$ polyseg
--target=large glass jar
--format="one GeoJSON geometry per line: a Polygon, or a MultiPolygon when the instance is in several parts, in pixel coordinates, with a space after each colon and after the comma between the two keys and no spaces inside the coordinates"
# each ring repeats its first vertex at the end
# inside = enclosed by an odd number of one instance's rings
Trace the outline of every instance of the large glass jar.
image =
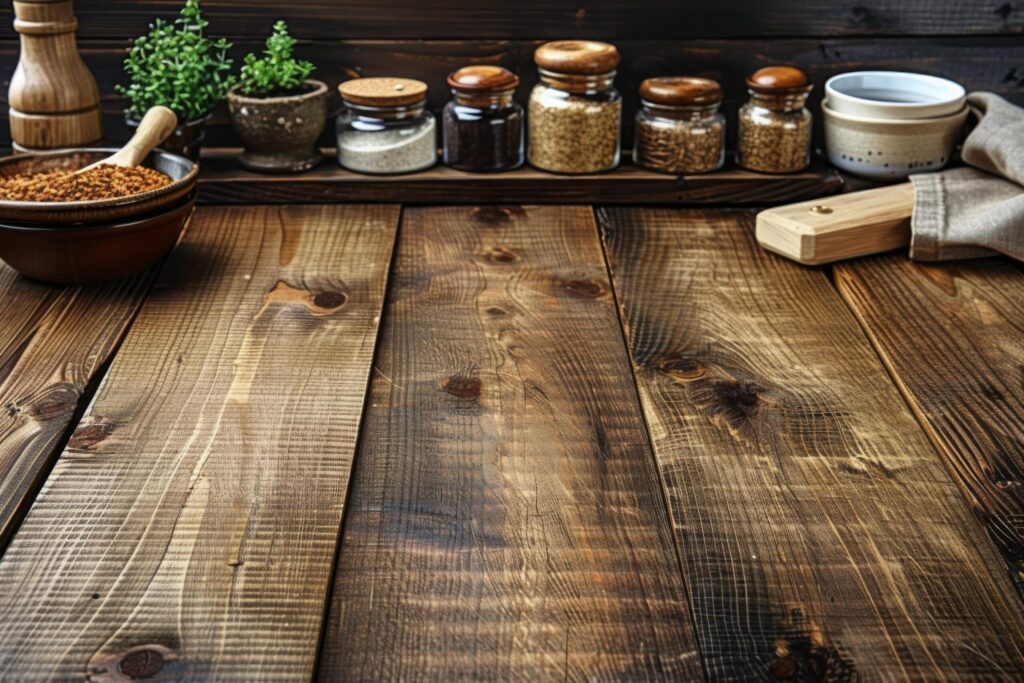
{"type": "Polygon", "coordinates": [[[619,61],[619,53],[613,45],[591,41],[558,41],[542,45],[535,53],[541,81],[532,91],[529,103],[528,134],[528,158],[531,164],[539,169],[568,174],[585,174],[610,170],[617,166],[620,158],[621,98],[614,86],[615,69],[619,61]]]}
{"type": "Polygon", "coordinates": [[[469,171],[499,171],[512,169],[522,165],[524,158],[524,111],[513,99],[520,78],[501,66],[468,66],[449,75],[447,81],[453,92],[453,98],[443,110],[444,162],[454,168],[469,171]]]}
{"type": "Polygon", "coordinates": [[[719,110],[723,94],[719,83],[709,79],[688,77],[665,77],[645,80],[639,87],[643,105],[636,118],[634,163],[650,170],[675,174],[708,172],[720,168],[724,162],[725,120],[719,110]]]}
{"type": "Polygon", "coordinates": [[[805,105],[812,87],[803,71],[790,67],[767,67],[756,72],[746,81],[751,99],[739,110],[737,153],[737,164],[750,170],[775,173],[789,173],[805,169],[810,163],[812,116],[805,105]]]}
{"type": "Polygon", "coordinates": [[[337,143],[339,163],[345,168],[362,173],[375,174],[397,174],[417,171],[433,166],[437,159],[436,124],[434,117],[426,108],[427,85],[417,80],[394,78],[363,78],[348,81],[338,86],[345,108],[337,120],[337,143]]]}

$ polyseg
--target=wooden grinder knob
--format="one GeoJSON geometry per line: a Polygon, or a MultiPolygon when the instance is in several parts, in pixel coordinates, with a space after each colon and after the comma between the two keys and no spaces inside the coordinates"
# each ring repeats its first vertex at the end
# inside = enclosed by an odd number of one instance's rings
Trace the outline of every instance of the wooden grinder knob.
{"type": "Polygon", "coordinates": [[[75,40],[77,25],[72,0],[14,0],[15,17],[14,28],[20,34],[21,54],[9,90],[11,136],[15,148],[21,150],[39,150],[85,146],[100,141],[103,136],[99,92],[95,79],[81,59],[75,40]]]}

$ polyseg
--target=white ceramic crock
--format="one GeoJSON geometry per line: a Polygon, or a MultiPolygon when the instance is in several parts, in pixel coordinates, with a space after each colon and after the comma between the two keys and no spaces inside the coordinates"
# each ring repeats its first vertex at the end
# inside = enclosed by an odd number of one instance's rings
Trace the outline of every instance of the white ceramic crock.
{"type": "Polygon", "coordinates": [[[960,139],[969,110],[965,107],[956,113],[941,117],[916,120],[895,120],[855,116],[836,112],[831,107],[831,100],[826,100],[822,105],[827,154],[831,163],[844,171],[871,179],[889,181],[903,179],[911,174],[937,171],[949,162],[960,139]]]}
{"type": "Polygon", "coordinates": [[[841,74],[832,77],[826,82],[825,89],[830,108],[836,113],[863,117],[889,119],[929,119],[956,114],[965,107],[966,91],[961,85],[943,78],[922,74],[893,71],[861,71],[841,74]]]}

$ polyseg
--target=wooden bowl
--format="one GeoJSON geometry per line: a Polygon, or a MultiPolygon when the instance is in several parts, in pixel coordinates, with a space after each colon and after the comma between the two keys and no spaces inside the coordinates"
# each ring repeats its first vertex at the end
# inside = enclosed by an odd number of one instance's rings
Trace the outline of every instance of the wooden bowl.
{"type": "MultiPolygon", "coordinates": [[[[39,202],[0,200],[0,222],[47,224],[54,228],[79,223],[110,222],[115,219],[152,213],[179,201],[195,188],[199,165],[183,157],[156,149],[143,164],[168,175],[174,182],[159,189],[123,198],[89,201],[65,202],[39,202]]],[[[0,159],[0,177],[57,170],[76,170],[113,154],[118,148],[91,148],[13,156],[0,159]]]]}
{"type": "Polygon", "coordinates": [[[117,278],[140,272],[154,263],[173,247],[195,204],[196,193],[192,192],[170,207],[145,216],[100,223],[80,224],[62,228],[25,224],[0,224],[0,257],[23,276],[48,283],[63,284],[84,284],[117,278]]]}

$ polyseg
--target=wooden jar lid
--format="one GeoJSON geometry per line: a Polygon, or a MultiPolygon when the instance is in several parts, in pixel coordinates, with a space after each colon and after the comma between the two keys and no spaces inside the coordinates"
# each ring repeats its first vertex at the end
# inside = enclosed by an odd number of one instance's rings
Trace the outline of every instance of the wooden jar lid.
{"type": "Polygon", "coordinates": [[[639,90],[641,96],[644,101],[661,105],[672,106],[712,105],[721,102],[723,98],[723,92],[719,83],[711,79],[695,77],[678,76],[653,78],[643,81],[639,90]]]}
{"type": "Polygon", "coordinates": [[[596,41],[576,40],[565,40],[545,43],[535,50],[534,59],[539,68],[556,73],[588,75],[604,74],[615,70],[620,60],[618,49],[610,44],[596,41]]]}
{"type": "Polygon", "coordinates": [[[425,99],[428,85],[420,81],[412,79],[385,77],[362,78],[346,81],[338,86],[339,93],[346,102],[358,105],[381,107],[410,105],[418,103],[425,99]]]}
{"type": "Polygon", "coordinates": [[[794,93],[800,91],[809,91],[812,87],[806,74],[797,68],[786,66],[774,66],[763,68],[752,74],[747,80],[747,87],[756,92],[768,94],[779,94],[794,93]]]}
{"type": "Polygon", "coordinates": [[[519,77],[504,67],[488,65],[476,65],[465,67],[454,72],[447,77],[447,83],[454,90],[465,93],[504,92],[516,89],[519,84],[519,77]]]}

